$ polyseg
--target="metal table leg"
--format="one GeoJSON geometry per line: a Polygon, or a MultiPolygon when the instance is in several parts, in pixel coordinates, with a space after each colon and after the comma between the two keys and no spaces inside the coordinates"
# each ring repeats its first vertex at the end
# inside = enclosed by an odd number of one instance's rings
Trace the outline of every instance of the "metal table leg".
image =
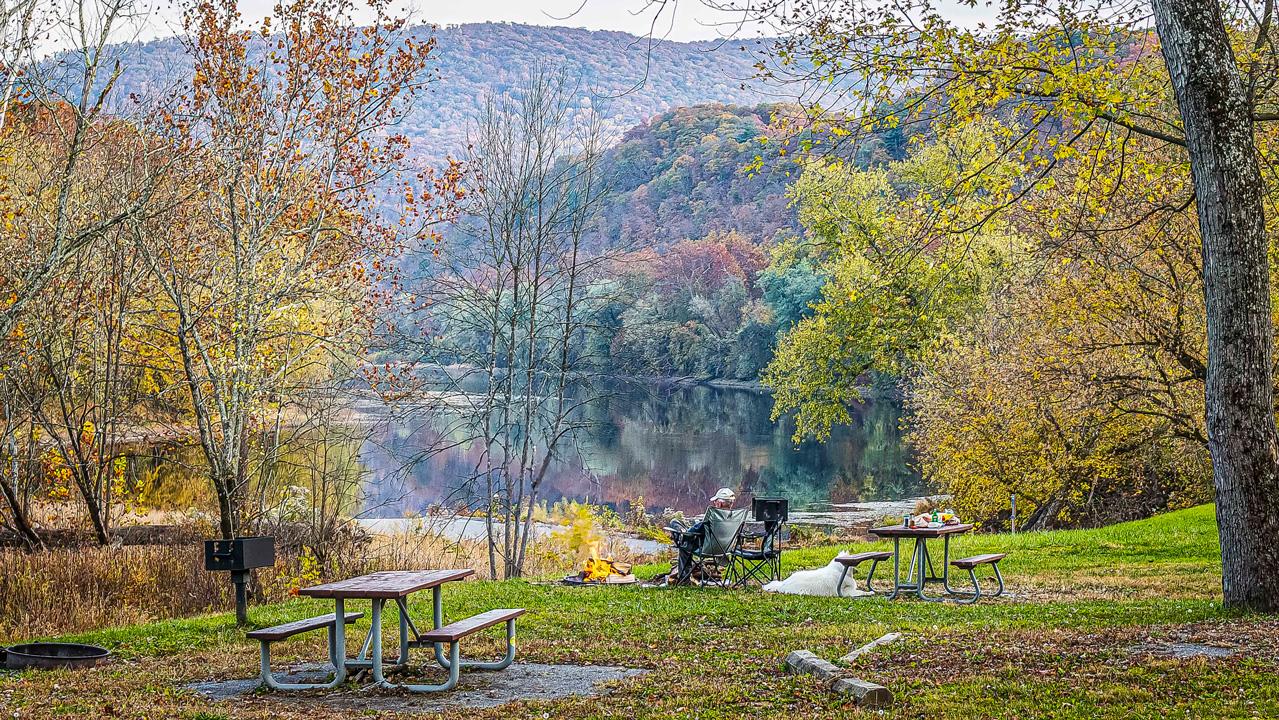
{"type": "Polygon", "coordinates": [[[945,547],[945,566],[943,577],[943,585],[948,595],[963,594],[965,593],[957,593],[954,589],[949,586],[949,574],[948,570],[950,565],[949,558],[949,535],[947,535],[945,539],[946,540],[945,547]]]}
{"type": "Polygon", "coordinates": [[[897,597],[901,589],[900,576],[900,537],[894,537],[893,568],[894,572],[893,591],[885,597],[891,601],[897,597]]]}
{"type": "Polygon", "coordinates": [[[926,539],[922,539],[924,560],[926,564],[927,574],[923,576],[925,582],[933,582],[943,579],[937,576],[932,561],[931,553],[928,549],[926,539]]]}
{"type": "Polygon", "coordinates": [[[413,636],[416,637],[416,629],[413,624],[408,612],[405,600],[402,598],[397,598],[396,602],[399,621],[399,631],[400,653],[397,664],[402,667],[407,666],[409,662],[409,653],[411,645],[410,638],[410,631],[413,630],[413,636]]]}
{"type": "MultiPolygon", "coordinates": [[[[437,586],[432,588],[432,594],[433,608],[432,613],[433,629],[438,629],[442,627],[444,623],[444,618],[442,604],[442,586],[437,586]]],[[[434,653],[437,664],[446,669],[450,667],[450,660],[444,656],[441,644],[437,643],[433,643],[434,653]]]]}
{"type": "Polygon", "coordinates": [[[918,580],[913,588],[917,596],[921,599],[927,599],[924,593],[924,587],[926,579],[927,546],[925,540],[920,536],[916,541],[915,553],[913,559],[916,563],[916,570],[918,573],[918,580]]]}
{"type": "Polygon", "coordinates": [[[347,670],[343,661],[346,653],[346,639],[345,604],[343,598],[335,598],[335,615],[336,621],[332,637],[332,645],[330,649],[331,659],[334,660],[335,676],[329,687],[336,687],[346,680],[347,670]]]}
{"type": "MultiPolygon", "coordinates": [[[[400,644],[398,657],[394,663],[388,666],[392,669],[403,669],[408,666],[410,658],[410,652],[409,631],[412,625],[401,600],[397,600],[397,605],[400,609],[399,622],[399,632],[400,644]]],[[[359,655],[352,659],[346,659],[345,666],[350,671],[354,671],[372,668],[375,651],[373,647],[375,637],[371,630],[361,648],[359,655]]],[[[373,599],[372,604],[379,618],[385,609],[385,600],[373,599]]],[[[379,657],[379,662],[385,670],[387,664],[379,657]]],[[[376,637],[381,638],[380,624],[376,637]]]]}
{"type": "Polygon", "coordinates": [[[915,540],[909,565],[908,575],[905,587],[907,589],[913,589],[916,582],[916,572],[918,565],[918,555],[920,548],[919,538],[915,538],[915,540]]]}
{"type": "Polygon", "coordinates": [[[918,558],[918,564],[919,580],[914,589],[918,598],[922,600],[933,602],[940,602],[943,598],[935,598],[927,596],[925,591],[926,583],[929,578],[928,571],[930,564],[928,557],[926,539],[922,537],[918,537],[916,542],[919,547],[918,558]]]}
{"type": "Polygon", "coordinates": [[[375,685],[392,686],[384,678],[382,663],[382,642],[381,619],[383,607],[385,601],[381,599],[372,599],[372,609],[371,616],[372,626],[370,630],[371,644],[371,651],[370,664],[372,677],[375,685]]]}
{"type": "Polygon", "coordinates": [[[944,587],[948,589],[949,567],[949,545],[951,536],[948,534],[943,537],[944,543],[943,574],[942,579],[944,587]]]}
{"type": "MultiPolygon", "coordinates": [[[[401,687],[411,692],[423,693],[445,691],[452,689],[457,684],[462,663],[459,656],[459,643],[455,642],[451,644],[448,658],[443,658],[442,643],[433,643],[436,655],[442,667],[448,671],[448,678],[444,683],[437,685],[415,684],[397,684],[386,681],[382,674],[380,658],[381,642],[380,628],[373,639],[373,647],[375,654],[372,673],[375,684],[390,688],[401,687]]],[[[433,625],[437,630],[443,623],[440,587],[433,589],[433,625]]],[[[397,603],[400,609],[402,638],[407,636],[409,620],[405,605],[397,603]]],[[[382,600],[374,600],[373,619],[375,625],[380,621],[382,600]]]]}

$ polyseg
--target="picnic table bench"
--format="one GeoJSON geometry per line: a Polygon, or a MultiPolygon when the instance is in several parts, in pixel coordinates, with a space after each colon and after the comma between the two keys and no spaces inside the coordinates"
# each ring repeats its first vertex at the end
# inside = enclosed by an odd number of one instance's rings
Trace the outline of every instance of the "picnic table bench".
{"type": "MultiPolygon", "coordinates": [[[[329,614],[308,618],[248,632],[246,638],[260,641],[260,671],[263,682],[270,688],[279,690],[300,689],[308,689],[309,685],[304,685],[277,682],[274,677],[270,665],[270,648],[272,642],[280,641],[300,634],[320,629],[328,629],[328,647],[331,664],[337,669],[340,660],[336,651],[338,646],[336,639],[337,614],[329,614]]],[[[364,613],[344,613],[342,625],[350,624],[363,617],[364,613]]],[[[337,683],[325,683],[324,686],[336,686],[337,683]]]]}
{"type": "MultiPolygon", "coordinates": [[[[1005,589],[1004,581],[998,565],[999,561],[1007,557],[1007,553],[990,553],[959,559],[950,563],[958,569],[967,570],[973,585],[973,591],[969,600],[963,600],[959,602],[974,603],[982,596],[981,588],[975,573],[976,568],[983,565],[990,565],[994,571],[994,575],[998,583],[998,589],[990,596],[995,597],[1002,595],[1005,589]]],[[[958,595],[965,595],[968,593],[958,592],[952,589],[947,584],[947,589],[950,593],[958,595]]]]}
{"type": "Polygon", "coordinates": [[[516,618],[524,614],[526,610],[519,608],[490,610],[471,617],[442,626],[418,635],[416,644],[430,644],[435,647],[438,661],[452,672],[454,668],[467,667],[489,670],[501,670],[513,663],[515,651],[513,644],[516,618]],[[456,652],[461,639],[503,622],[506,623],[507,637],[506,652],[503,658],[495,662],[460,661],[456,652]],[[444,643],[450,643],[450,657],[444,662],[440,646],[444,643]]]}
{"type": "Polygon", "coordinates": [[[871,581],[878,563],[893,558],[893,553],[886,551],[870,551],[848,555],[837,556],[834,560],[842,565],[843,569],[837,582],[836,589],[837,596],[842,596],[843,585],[847,575],[850,571],[866,561],[871,561],[872,565],[866,579],[866,591],[875,592],[871,585],[871,581]]]}
{"type": "Polygon", "coordinates": [[[514,620],[525,612],[521,609],[492,610],[445,626],[442,602],[442,588],[446,583],[460,581],[474,573],[471,569],[450,570],[380,572],[302,589],[299,595],[334,600],[335,613],[253,631],[248,636],[262,643],[262,679],[268,687],[284,690],[324,689],[336,687],[354,670],[369,669],[375,686],[401,687],[414,692],[448,691],[457,685],[461,667],[496,670],[509,666],[514,661],[514,620]],[[324,628],[329,630],[329,653],[334,666],[334,677],[326,683],[280,683],[272,675],[269,665],[269,644],[298,634],[324,628]],[[437,664],[449,673],[443,684],[397,684],[387,681],[384,674],[382,617],[387,601],[395,602],[399,621],[399,657],[389,666],[396,669],[408,666],[410,648],[432,646],[437,664]],[[507,648],[503,658],[495,662],[463,661],[459,647],[461,639],[503,622],[507,623],[507,648]],[[346,655],[346,626],[362,617],[363,613],[345,613],[345,603],[349,600],[371,600],[371,627],[358,656],[352,659],[346,655]],[[428,589],[432,591],[432,629],[424,633],[417,629],[408,610],[407,599],[411,594],[428,589]],[[443,647],[448,643],[447,657],[443,647]]]}

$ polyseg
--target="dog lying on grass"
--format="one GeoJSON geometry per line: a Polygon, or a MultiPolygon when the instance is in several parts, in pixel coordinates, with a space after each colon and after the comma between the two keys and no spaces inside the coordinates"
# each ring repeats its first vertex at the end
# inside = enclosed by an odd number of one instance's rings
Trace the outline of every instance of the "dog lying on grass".
{"type": "MultiPolygon", "coordinates": [[[[817,569],[796,571],[785,579],[773,581],[762,586],[764,591],[791,594],[818,596],[837,596],[836,587],[844,568],[840,563],[833,560],[827,565],[817,569]]],[[[842,586],[842,596],[847,597],[874,595],[858,587],[856,576],[857,569],[851,569],[844,578],[842,586]]],[[[845,556],[850,553],[841,552],[839,556],[845,556]]]]}

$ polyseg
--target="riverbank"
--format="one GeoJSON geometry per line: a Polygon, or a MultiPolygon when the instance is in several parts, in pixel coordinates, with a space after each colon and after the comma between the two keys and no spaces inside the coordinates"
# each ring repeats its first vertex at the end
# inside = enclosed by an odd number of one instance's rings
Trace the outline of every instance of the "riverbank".
{"type": "MultiPolygon", "coordinates": [[[[888,632],[902,632],[902,639],[856,660],[847,672],[888,687],[898,699],[892,716],[964,720],[976,718],[1056,718],[1279,717],[1279,655],[1274,644],[1279,620],[1231,613],[1220,607],[1220,565],[1212,507],[1203,507],[1096,530],[968,536],[955,540],[956,554],[1003,550],[1011,596],[966,607],[874,598],[846,599],[698,589],[570,588],[526,582],[465,582],[446,591],[446,611],[454,618],[496,606],[529,608],[519,627],[519,662],[626,666],[653,672],[608,685],[605,697],[537,701],[484,709],[455,708],[442,713],[446,720],[522,717],[737,718],[805,717],[820,720],[862,716],[808,676],[788,676],[779,669],[784,654],[802,647],[831,660],[888,632]]],[[[328,706],[329,693],[311,693],[301,705],[268,692],[219,702],[182,689],[191,683],[253,677],[257,666],[257,647],[236,630],[228,613],[103,630],[66,638],[108,645],[120,656],[113,666],[84,672],[0,674],[0,709],[6,717],[43,718],[102,715],[106,706],[125,717],[244,718],[305,718],[312,720],[349,717],[353,710],[328,706]]],[[[273,624],[333,609],[317,601],[296,601],[251,609],[254,625],[273,624]]],[[[840,547],[821,547],[786,553],[784,572],[825,564],[840,547]]],[[[284,662],[322,654],[322,637],[287,641],[278,651],[284,662]]],[[[374,715],[380,701],[402,698],[397,692],[352,693],[354,685],[331,696],[367,698],[362,712],[374,715]]],[[[498,641],[489,637],[470,644],[475,653],[496,653],[498,641]]],[[[410,606],[429,615],[430,595],[410,606]]],[[[649,576],[662,568],[645,566],[639,572],[649,576]]]]}

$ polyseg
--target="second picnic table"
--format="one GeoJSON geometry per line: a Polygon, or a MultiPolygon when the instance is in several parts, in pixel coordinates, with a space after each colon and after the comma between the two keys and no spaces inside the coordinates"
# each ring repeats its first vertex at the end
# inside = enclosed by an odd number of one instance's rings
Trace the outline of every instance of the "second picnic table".
{"type": "MultiPolygon", "coordinates": [[[[381,622],[383,609],[388,600],[394,601],[398,609],[400,654],[393,668],[403,668],[409,663],[410,631],[415,638],[419,634],[407,609],[407,597],[413,593],[429,589],[433,596],[433,630],[443,626],[442,587],[447,583],[461,580],[473,574],[473,569],[425,571],[384,571],[305,588],[298,592],[302,596],[334,599],[336,617],[343,618],[346,600],[365,599],[372,601],[371,629],[359,655],[353,659],[346,657],[344,622],[337,622],[332,656],[343,661],[337,672],[343,678],[350,670],[369,669],[376,684],[394,687],[384,677],[381,622]]],[[[449,662],[435,645],[436,659],[442,667],[449,668],[449,662]]],[[[405,686],[412,690],[433,690],[434,686],[405,686]]]]}
{"type": "Polygon", "coordinates": [[[973,530],[973,524],[961,523],[939,527],[913,528],[902,525],[894,525],[872,528],[869,532],[881,538],[892,538],[894,543],[893,563],[894,573],[894,588],[888,599],[895,599],[902,591],[913,592],[922,600],[941,601],[942,597],[928,597],[925,592],[925,583],[941,581],[947,593],[952,593],[949,583],[949,553],[951,536],[973,530]],[[933,570],[926,540],[939,538],[943,539],[943,573],[939,578],[933,570]],[[906,582],[902,582],[900,576],[901,542],[902,538],[915,539],[910,568],[906,582]]]}

